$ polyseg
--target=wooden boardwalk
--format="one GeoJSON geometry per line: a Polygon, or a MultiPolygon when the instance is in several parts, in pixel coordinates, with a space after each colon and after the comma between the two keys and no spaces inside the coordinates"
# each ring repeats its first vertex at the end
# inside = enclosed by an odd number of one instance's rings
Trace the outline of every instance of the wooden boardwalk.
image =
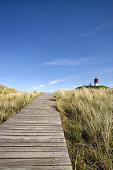
{"type": "Polygon", "coordinates": [[[44,93],[46,94],[42,94],[34,100],[12,118],[11,118],[5,122],[1,125],[0,126],[0,169],[3,170],[72,170],[72,169],[65,141],[63,132],[60,118],[59,113],[55,108],[56,107],[55,103],[55,99],[52,93],[44,93]]]}

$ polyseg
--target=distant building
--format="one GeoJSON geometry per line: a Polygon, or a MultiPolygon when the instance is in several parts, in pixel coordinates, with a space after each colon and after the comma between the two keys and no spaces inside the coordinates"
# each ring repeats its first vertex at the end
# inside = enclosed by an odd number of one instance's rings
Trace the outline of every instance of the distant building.
{"type": "Polygon", "coordinates": [[[99,82],[97,76],[94,80],[94,85],[97,86],[98,86],[99,82]]]}

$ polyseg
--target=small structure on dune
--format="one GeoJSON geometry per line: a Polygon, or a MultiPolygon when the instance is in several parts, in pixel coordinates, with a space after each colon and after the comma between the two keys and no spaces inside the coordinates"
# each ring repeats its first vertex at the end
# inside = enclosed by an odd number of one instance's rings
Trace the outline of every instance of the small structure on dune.
{"type": "Polygon", "coordinates": [[[98,86],[99,82],[97,77],[95,77],[94,82],[94,86],[98,86]]]}
{"type": "Polygon", "coordinates": [[[95,77],[94,80],[94,85],[91,84],[91,83],[87,85],[84,85],[77,88],[79,88],[83,87],[90,88],[102,88],[100,87],[108,88],[108,87],[103,85],[99,85],[99,81],[97,77],[95,77]]]}
{"type": "Polygon", "coordinates": [[[76,88],[83,88],[81,87],[90,88],[98,89],[101,88],[110,88],[104,85],[99,85],[99,81],[97,77],[95,77],[94,81],[94,85],[91,84],[91,83],[88,85],[84,85],[76,88]]]}

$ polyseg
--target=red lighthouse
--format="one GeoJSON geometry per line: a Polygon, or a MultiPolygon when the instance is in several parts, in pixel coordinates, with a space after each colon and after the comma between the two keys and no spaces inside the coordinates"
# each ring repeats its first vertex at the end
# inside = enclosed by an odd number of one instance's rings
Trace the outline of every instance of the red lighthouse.
{"type": "Polygon", "coordinates": [[[99,82],[97,76],[94,80],[94,85],[97,86],[98,86],[99,82]]]}

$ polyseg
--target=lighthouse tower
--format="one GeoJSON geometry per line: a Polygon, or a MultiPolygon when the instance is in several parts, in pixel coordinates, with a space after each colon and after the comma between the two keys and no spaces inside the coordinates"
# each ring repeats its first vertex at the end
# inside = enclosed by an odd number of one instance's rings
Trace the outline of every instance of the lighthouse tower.
{"type": "Polygon", "coordinates": [[[99,82],[97,76],[94,80],[94,85],[97,86],[98,86],[99,82]]]}

